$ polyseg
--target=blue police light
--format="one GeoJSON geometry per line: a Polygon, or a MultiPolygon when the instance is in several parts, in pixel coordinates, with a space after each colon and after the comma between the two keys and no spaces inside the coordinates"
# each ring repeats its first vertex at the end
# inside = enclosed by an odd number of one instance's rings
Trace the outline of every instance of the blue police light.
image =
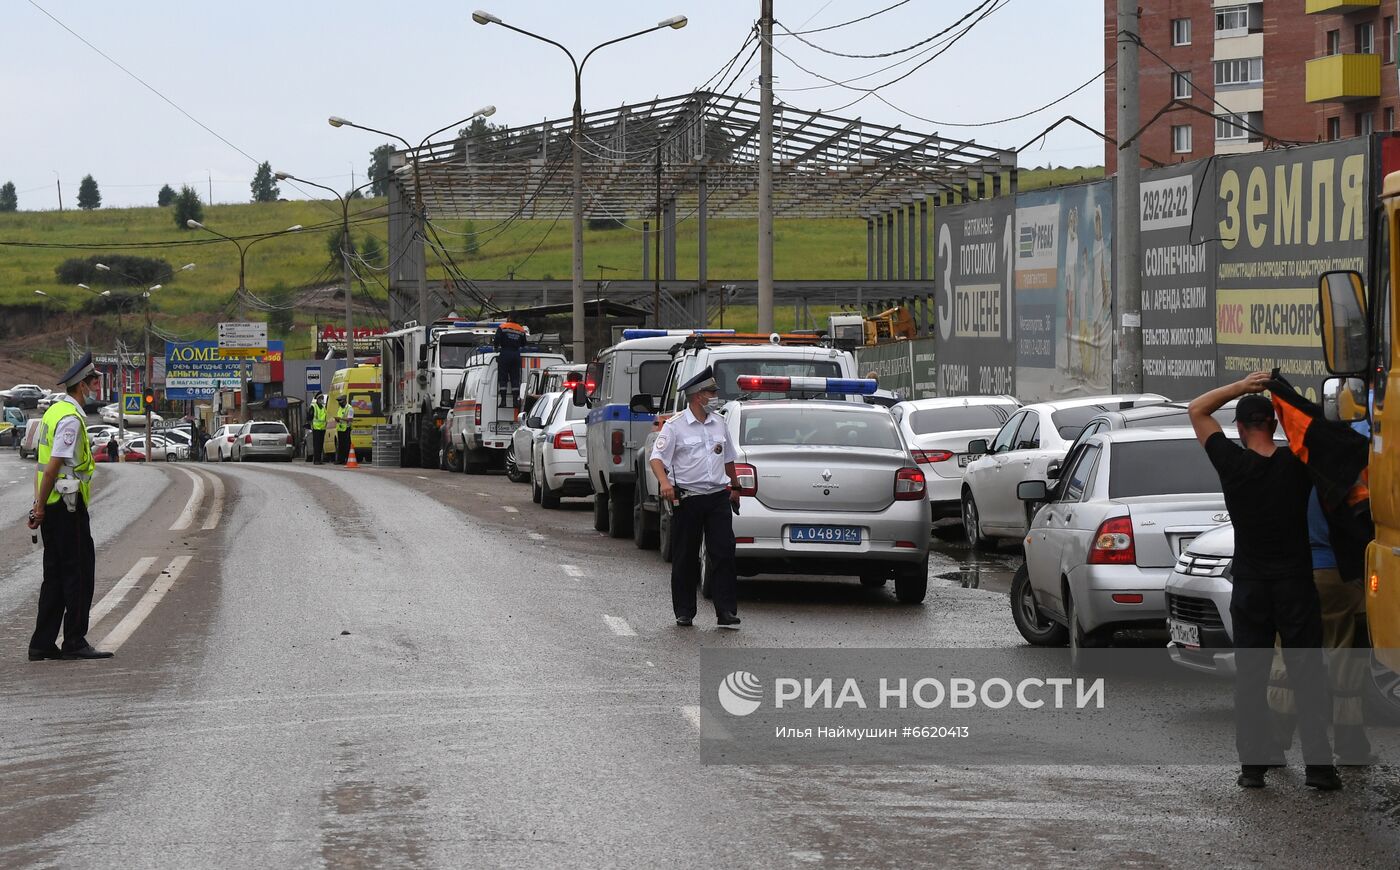
{"type": "Polygon", "coordinates": [[[871,395],[879,388],[875,379],[862,379],[742,375],[737,378],[737,387],[746,392],[809,392],[814,393],[871,395]]]}
{"type": "Polygon", "coordinates": [[[663,329],[634,328],[622,330],[622,340],[670,336],[683,337],[696,334],[733,335],[736,331],[732,329],[663,329]]]}

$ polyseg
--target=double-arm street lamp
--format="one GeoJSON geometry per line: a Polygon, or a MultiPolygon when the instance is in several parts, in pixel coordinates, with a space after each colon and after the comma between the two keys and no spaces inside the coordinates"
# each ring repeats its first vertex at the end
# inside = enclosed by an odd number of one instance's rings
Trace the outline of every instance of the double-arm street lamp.
{"type": "Polygon", "coordinates": [[[564,52],[571,62],[574,72],[574,99],[572,125],[573,223],[571,292],[573,345],[573,362],[587,362],[585,354],[583,238],[582,160],[582,125],[581,76],[588,59],[599,49],[662,29],[679,29],[686,26],[688,19],[682,15],[667,18],[648,28],[601,43],[588,51],[581,62],[561,43],[504,22],[496,15],[479,10],[472,13],[472,20],[481,25],[494,24],[554,46],[564,52]]]}
{"type": "MultiPolygon", "coordinates": [[[[426,212],[421,181],[419,174],[419,153],[433,137],[448,130],[459,128],[478,118],[490,117],[496,110],[494,106],[488,105],[474,112],[466,118],[431,133],[415,148],[403,137],[393,133],[358,124],[338,116],[329,116],[328,123],[334,127],[350,127],[389,137],[403,143],[407,152],[411,152],[410,157],[414,177],[415,197],[415,234],[426,246],[426,212]]],[[[423,255],[417,258],[416,278],[418,297],[418,322],[425,326],[429,321],[428,301],[429,297],[426,280],[426,250],[423,255]]]]}
{"type": "Polygon", "coordinates": [[[340,240],[340,251],[342,261],[345,305],[346,355],[346,369],[351,368],[355,366],[352,299],[352,277],[350,243],[348,216],[349,203],[355,193],[373,185],[376,181],[372,180],[349,191],[343,196],[333,188],[281,171],[274,171],[274,177],[279,180],[290,180],[329,192],[340,202],[342,213],[342,232],[340,240]]]}
{"type": "MultiPolygon", "coordinates": [[[[246,257],[248,249],[259,242],[300,231],[302,226],[297,224],[280,231],[254,237],[246,240],[232,237],[219,232],[196,220],[190,219],[186,221],[187,228],[202,230],[234,244],[239,252],[238,286],[236,292],[239,305],[239,316],[246,319],[246,257]]],[[[241,419],[246,422],[250,418],[247,370],[246,359],[240,359],[240,385],[241,419]]]]}

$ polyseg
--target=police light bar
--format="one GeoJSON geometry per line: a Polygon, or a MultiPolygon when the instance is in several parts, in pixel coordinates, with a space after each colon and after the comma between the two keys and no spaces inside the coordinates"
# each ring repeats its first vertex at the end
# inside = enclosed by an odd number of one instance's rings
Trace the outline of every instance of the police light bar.
{"type": "Polygon", "coordinates": [[[744,375],[737,377],[737,385],[742,392],[805,392],[835,394],[849,394],[870,395],[876,392],[878,385],[875,379],[858,379],[811,377],[759,376],[744,375]]]}
{"type": "Polygon", "coordinates": [[[656,329],[635,328],[622,330],[622,339],[626,340],[644,338],[670,336],[682,337],[696,334],[717,335],[728,335],[736,333],[734,329],[656,329]]]}
{"type": "Polygon", "coordinates": [[[470,328],[493,327],[499,326],[506,321],[455,321],[450,325],[454,328],[470,328]]]}

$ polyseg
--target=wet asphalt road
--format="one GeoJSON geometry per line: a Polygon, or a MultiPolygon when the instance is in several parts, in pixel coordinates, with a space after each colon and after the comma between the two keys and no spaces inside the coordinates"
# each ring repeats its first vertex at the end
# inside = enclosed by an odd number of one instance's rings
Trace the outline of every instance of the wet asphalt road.
{"type": "Polygon", "coordinates": [[[108,662],[25,662],[40,558],[19,522],[29,501],[31,467],[3,450],[0,469],[0,865],[85,867],[791,866],[1146,866],[1393,867],[1400,850],[1400,792],[1394,767],[1347,772],[1348,790],[1325,796],[1302,790],[1298,771],[1282,773],[1262,792],[1242,793],[1219,767],[704,767],[697,762],[698,650],[703,647],[1018,647],[1005,592],[1018,557],[1010,550],[972,559],[956,545],[940,541],[928,600],[914,609],[849,580],[757,579],[741,583],[742,632],[721,634],[703,608],[695,630],[672,626],[665,567],[656,555],[593,531],[589,502],[569,499],[559,511],[543,511],[504,477],[303,465],[101,466],[94,522],[99,554],[97,599],[109,606],[88,637],[99,646],[121,643],[108,662]]]}

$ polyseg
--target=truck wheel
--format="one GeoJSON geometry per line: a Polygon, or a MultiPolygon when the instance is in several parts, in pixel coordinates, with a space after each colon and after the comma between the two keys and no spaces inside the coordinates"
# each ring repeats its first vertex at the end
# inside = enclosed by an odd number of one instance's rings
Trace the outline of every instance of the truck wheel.
{"type": "Polygon", "coordinates": [[[595,491],[593,498],[593,528],[598,531],[609,531],[610,501],[607,489],[603,489],[595,491]]]}
{"type": "Polygon", "coordinates": [[[433,467],[429,464],[435,461],[439,453],[440,444],[439,431],[435,426],[431,413],[421,415],[419,430],[419,460],[420,467],[428,468],[433,467]]]}
{"type": "Polygon", "coordinates": [[[673,518],[669,506],[662,504],[658,512],[658,526],[659,552],[663,562],[671,563],[673,555],[672,550],[671,527],[673,518]]]}
{"type": "Polygon", "coordinates": [[[627,538],[632,532],[633,515],[631,501],[623,488],[619,486],[610,488],[607,532],[611,538],[627,538]]]}
{"type": "Polygon", "coordinates": [[[639,549],[655,549],[658,545],[658,538],[652,518],[644,508],[644,493],[640,479],[635,486],[632,506],[632,533],[635,546],[639,549]]]}

